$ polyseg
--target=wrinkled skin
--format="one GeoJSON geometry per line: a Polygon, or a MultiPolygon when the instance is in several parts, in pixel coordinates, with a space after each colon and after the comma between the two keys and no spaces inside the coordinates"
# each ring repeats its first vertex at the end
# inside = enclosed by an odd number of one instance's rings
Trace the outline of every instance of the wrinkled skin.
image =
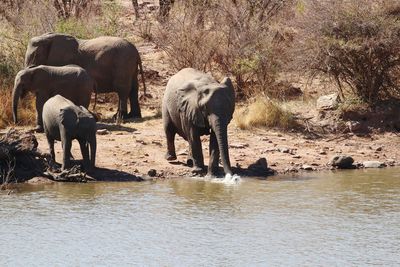
{"type": "Polygon", "coordinates": [[[145,84],[144,80],[141,60],[138,51],[135,46],[122,38],[116,37],[105,36],[87,40],[82,40],[65,34],[48,33],[32,38],[29,42],[25,57],[25,67],[41,65],[62,66],[70,64],[75,64],[85,69],[96,81],[98,93],[116,92],[119,97],[119,103],[117,115],[122,118],[132,117],[137,118],[141,118],[141,113],[138,98],[138,70],[141,70],[144,89],[145,93],[145,84]],[[131,109],[129,115],[127,112],[127,101],[129,97],[131,109]]]}
{"type": "Polygon", "coordinates": [[[235,100],[234,89],[230,79],[226,77],[220,84],[209,75],[194,69],[187,68],[180,71],[169,79],[163,99],[162,113],[164,128],[167,140],[167,149],[166,160],[176,160],[176,155],[174,141],[175,135],[178,134],[188,141],[189,145],[190,156],[194,166],[193,172],[199,173],[204,170],[204,161],[200,136],[205,135],[210,135],[210,142],[209,146],[210,154],[210,159],[208,167],[208,175],[215,176],[218,174],[218,166],[220,156],[225,174],[232,174],[228,150],[228,144],[227,127],[232,118],[235,106],[235,100]]]}
{"type": "Polygon", "coordinates": [[[77,139],[79,143],[84,163],[85,171],[88,172],[92,171],[95,167],[96,149],[96,121],[94,117],[85,107],[76,105],[69,100],[59,95],[57,95],[47,100],[43,108],[43,121],[44,131],[49,145],[51,157],[55,162],[54,141],[56,140],[61,141],[63,150],[62,170],[72,167],[70,161],[72,140],[77,139]]]}
{"type": "Polygon", "coordinates": [[[29,92],[35,93],[36,97],[37,124],[36,128],[39,132],[43,131],[42,114],[43,105],[49,98],[57,94],[62,95],[76,104],[88,108],[92,92],[96,91],[95,82],[83,68],[75,65],[70,65],[59,67],[39,65],[40,66],[23,69],[16,76],[13,91],[13,100],[12,105],[14,122],[18,123],[18,105],[19,99],[23,97],[29,92]]]}

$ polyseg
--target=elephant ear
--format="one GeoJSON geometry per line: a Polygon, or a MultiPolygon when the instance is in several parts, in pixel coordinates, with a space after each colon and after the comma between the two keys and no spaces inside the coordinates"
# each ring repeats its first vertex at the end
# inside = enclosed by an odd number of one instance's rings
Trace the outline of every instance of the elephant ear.
{"type": "Polygon", "coordinates": [[[233,84],[230,78],[229,77],[225,77],[222,81],[221,84],[223,84],[226,88],[226,97],[228,98],[226,102],[231,104],[230,109],[230,119],[228,120],[231,120],[235,109],[235,92],[233,84]]]}
{"type": "Polygon", "coordinates": [[[55,34],[50,37],[50,46],[48,51],[47,64],[45,65],[58,66],[62,66],[75,63],[76,56],[78,52],[78,47],[79,45],[77,40],[73,37],[68,35],[60,34],[55,34]]]}
{"type": "Polygon", "coordinates": [[[184,118],[188,121],[193,123],[195,126],[203,128],[206,126],[206,121],[204,116],[199,105],[200,94],[193,82],[189,82],[177,91],[178,97],[178,103],[179,111],[184,118]]]}
{"type": "Polygon", "coordinates": [[[59,119],[62,126],[63,124],[66,133],[72,136],[76,135],[76,131],[78,127],[79,119],[75,111],[69,108],[64,108],[66,109],[61,109],[59,115],[59,119]]]}

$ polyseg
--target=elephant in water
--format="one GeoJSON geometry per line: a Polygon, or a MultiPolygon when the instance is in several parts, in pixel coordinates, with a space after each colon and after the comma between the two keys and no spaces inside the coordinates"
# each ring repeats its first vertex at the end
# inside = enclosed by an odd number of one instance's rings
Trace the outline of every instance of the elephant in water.
{"type": "Polygon", "coordinates": [[[204,162],[201,143],[200,136],[205,135],[210,135],[210,159],[208,169],[208,175],[213,176],[217,175],[220,155],[225,174],[232,174],[228,150],[228,144],[227,127],[232,118],[235,107],[235,97],[233,85],[230,79],[226,78],[220,83],[215,80],[212,76],[191,68],[185,68],[172,76],[167,85],[163,100],[162,109],[162,113],[164,128],[167,140],[167,149],[166,160],[176,160],[174,140],[176,133],[189,142],[190,151],[189,156],[192,157],[194,167],[193,172],[202,172],[204,168],[204,162]]]}
{"type": "Polygon", "coordinates": [[[96,149],[96,121],[94,117],[85,107],[75,105],[74,103],[60,95],[56,95],[51,98],[44,104],[43,111],[43,122],[44,130],[49,146],[52,159],[55,160],[54,145],[54,141],[58,140],[62,142],[63,154],[62,168],[63,170],[70,167],[70,161],[72,140],[77,139],[79,143],[84,162],[85,171],[91,171],[95,167],[96,149]],[[89,154],[89,144],[90,146],[90,157],[89,154]]]}
{"type": "Polygon", "coordinates": [[[132,117],[137,118],[141,118],[141,112],[138,99],[138,68],[141,71],[144,89],[144,95],[146,90],[141,59],[138,51],[135,46],[126,40],[118,37],[105,36],[87,40],[82,40],[66,34],[51,33],[47,33],[30,39],[25,57],[25,66],[39,65],[62,66],[70,64],[75,64],[80,66],[86,70],[96,81],[98,93],[116,92],[119,97],[119,102],[117,115],[122,118],[132,117]],[[127,113],[127,101],[129,97],[130,103],[130,114],[127,113]]]}
{"type": "Polygon", "coordinates": [[[19,98],[23,97],[30,91],[36,94],[37,123],[36,130],[39,132],[43,132],[42,111],[44,103],[51,97],[57,94],[61,95],[70,100],[74,103],[88,108],[90,101],[92,92],[96,90],[95,82],[87,72],[81,67],[74,65],[69,65],[60,67],[39,65],[39,66],[27,68],[19,72],[16,76],[13,91],[13,98],[12,105],[14,122],[18,123],[18,118],[17,114],[19,98]]]}

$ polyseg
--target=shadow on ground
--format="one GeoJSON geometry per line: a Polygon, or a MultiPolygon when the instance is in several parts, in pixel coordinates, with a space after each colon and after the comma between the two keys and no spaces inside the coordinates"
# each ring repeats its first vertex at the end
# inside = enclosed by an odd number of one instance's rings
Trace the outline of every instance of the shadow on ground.
{"type": "Polygon", "coordinates": [[[95,179],[96,181],[111,182],[140,182],[145,180],[142,177],[138,176],[125,172],[113,169],[103,168],[96,168],[94,171],[87,175],[91,178],[95,179]]]}
{"type": "Polygon", "coordinates": [[[125,125],[117,124],[106,123],[100,122],[102,123],[97,123],[97,129],[105,129],[112,132],[113,131],[123,131],[127,132],[132,133],[136,131],[137,131],[137,129],[129,127],[123,126],[125,125]]]}

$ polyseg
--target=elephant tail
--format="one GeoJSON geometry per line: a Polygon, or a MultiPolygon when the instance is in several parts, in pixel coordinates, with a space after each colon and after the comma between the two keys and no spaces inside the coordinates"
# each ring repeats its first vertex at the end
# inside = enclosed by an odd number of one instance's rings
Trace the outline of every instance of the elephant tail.
{"type": "Polygon", "coordinates": [[[95,99],[93,107],[93,112],[95,112],[97,101],[97,84],[95,80],[94,79],[94,83],[93,90],[95,94],[95,99]]]}
{"type": "Polygon", "coordinates": [[[139,55],[138,59],[138,63],[142,79],[143,85],[144,97],[146,97],[146,87],[144,73],[143,69],[142,62],[140,55],[139,55]]]}

